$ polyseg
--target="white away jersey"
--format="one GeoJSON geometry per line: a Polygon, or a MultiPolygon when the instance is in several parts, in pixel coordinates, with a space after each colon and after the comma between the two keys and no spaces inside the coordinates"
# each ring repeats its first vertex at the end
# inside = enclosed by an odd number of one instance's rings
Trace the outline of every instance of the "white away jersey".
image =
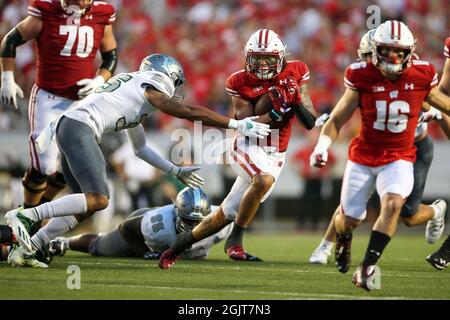
{"type": "MultiPolygon", "coordinates": [[[[149,209],[144,215],[141,224],[141,230],[147,247],[154,252],[162,252],[172,245],[176,239],[175,220],[176,218],[175,207],[173,204],[154,209],[149,209]]],[[[192,247],[184,252],[181,256],[184,259],[191,259],[206,258],[213,245],[218,243],[229,235],[232,228],[232,224],[230,224],[217,233],[192,245],[192,247]]],[[[211,206],[212,213],[219,208],[216,206],[211,206]]]]}
{"type": "Polygon", "coordinates": [[[144,94],[146,87],[152,85],[155,89],[172,97],[175,91],[174,85],[168,76],[163,73],[156,71],[139,71],[131,73],[121,73],[109,79],[106,83],[66,112],[63,115],[82,122],[90,126],[94,132],[97,139],[100,143],[103,133],[121,130],[134,127],[140,124],[144,118],[148,117],[155,109],[148,101],[144,94]]]}

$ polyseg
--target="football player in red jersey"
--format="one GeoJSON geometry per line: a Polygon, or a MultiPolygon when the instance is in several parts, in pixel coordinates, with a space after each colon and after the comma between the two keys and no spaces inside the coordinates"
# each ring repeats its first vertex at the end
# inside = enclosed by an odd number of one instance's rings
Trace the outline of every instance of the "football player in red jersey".
{"type": "MultiPolygon", "coordinates": [[[[434,150],[432,138],[428,135],[427,122],[435,119],[450,140],[450,118],[434,108],[430,108],[430,111],[422,113],[419,119],[419,123],[415,130],[416,161],[414,163],[414,183],[412,191],[404,204],[400,213],[400,219],[406,226],[411,227],[427,223],[425,237],[428,243],[435,243],[441,236],[444,230],[445,220],[446,202],[441,199],[436,200],[432,205],[421,204],[427,178],[428,172],[432,162],[434,150]]],[[[335,218],[339,213],[339,205],[335,211],[322,241],[310,257],[309,262],[315,264],[327,264],[335,241],[336,241],[335,218]]],[[[371,39],[376,29],[372,29],[362,37],[358,51],[358,60],[361,62],[371,63],[372,53],[371,39]]],[[[344,265],[339,265],[339,271],[346,273],[350,265],[350,261],[345,261],[344,265]]],[[[316,126],[322,127],[326,121],[327,113],[319,118],[324,118],[323,124],[316,122],[316,126]]],[[[414,59],[419,60],[418,56],[414,53],[414,59]]]]}
{"type": "Polygon", "coordinates": [[[251,223],[259,206],[271,193],[282,170],[294,120],[296,118],[308,129],[313,129],[315,120],[315,114],[311,100],[308,94],[306,84],[310,77],[307,65],[300,61],[286,61],[286,47],[274,31],[267,29],[260,29],[251,35],[244,49],[246,60],[245,69],[232,74],[226,81],[226,90],[231,95],[236,118],[239,119],[255,112],[255,105],[259,97],[268,92],[272,102],[273,109],[260,117],[262,121],[271,123],[272,134],[265,141],[253,141],[239,135],[234,138],[228,153],[232,167],[238,176],[231,190],[217,211],[207,217],[195,228],[190,232],[179,234],[174,245],[162,254],[159,265],[163,270],[169,268],[186,248],[223,228],[234,220],[233,230],[225,245],[225,249],[230,258],[237,260],[254,260],[255,258],[244,251],[242,244],[242,236],[244,231],[251,223]],[[277,137],[273,136],[275,132],[279,133],[277,137]]]}
{"type": "Polygon", "coordinates": [[[359,134],[352,141],[349,147],[349,157],[342,184],[340,213],[336,216],[335,227],[337,232],[336,245],[336,255],[338,268],[345,265],[348,261],[347,257],[350,253],[352,232],[365,218],[367,201],[375,187],[381,199],[380,215],[374,225],[364,260],[353,275],[353,284],[368,290],[374,289],[373,278],[376,263],[396,230],[398,217],[405,200],[413,188],[413,163],[415,159],[414,134],[420,111],[425,100],[433,106],[448,114],[450,110],[450,99],[435,88],[439,81],[433,65],[425,61],[412,59],[416,41],[407,26],[399,21],[389,20],[379,26],[372,37],[372,63],[368,64],[364,62],[350,65],[346,70],[344,79],[346,90],[334,109],[328,122],[324,125],[319,140],[311,157],[311,164],[318,167],[326,165],[327,159],[327,150],[336,138],[342,125],[347,121],[359,106],[361,114],[361,128],[359,134]]]}
{"type": "Polygon", "coordinates": [[[20,22],[3,38],[0,49],[1,83],[1,101],[17,109],[16,96],[23,97],[22,89],[15,83],[13,71],[15,65],[16,47],[30,40],[35,40],[37,51],[36,69],[37,68],[36,82],[31,92],[28,114],[30,126],[29,140],[31,160],[31,165],[23,177],[24,195],[24,207],[32,207],[51,200],[66,184],[58,164],[58,151],[55,141],[45,153],[40,154],[36,151],[34,142],[37,136],[54,120],[78,100],[86,96],[111,77],[117,65],[116,42],[111,24],[115,21],[114,7],[104,2],[88,0],[32,0],[28,8],[28,16],[20,22]],[[103,62],[95,73],[94,61],[99,48],[103,62]]]}
{"type": "MultiPolygon", "coordinates": [[[[426,260],[434,267],[439,270],[442,270],[447,267],[450,263],[450,234],[438,250],[428,256],[427,256],[426,260]]],[[[448,37],[445,42],[444,50],[444,54],[446,58],[442,77],[438,87],[440,91],[450,97],[450,37],[448,37]]],[[[449,121],[449,117],[443,119],[439,121],[449,121]]],[[[450,133],[446,131],[446,135],[450,137],[450,133]]]]}

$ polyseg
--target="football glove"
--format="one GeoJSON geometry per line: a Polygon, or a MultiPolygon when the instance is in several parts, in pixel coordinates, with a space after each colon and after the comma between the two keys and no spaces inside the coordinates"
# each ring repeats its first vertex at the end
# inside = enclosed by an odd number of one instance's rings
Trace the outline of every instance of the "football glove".
{"type": "Polygon", "coordinates": [[[279,80],[279,84],[284,90],[286,94],[287,102],[290,104],[296,104],[301,102],[301,100],[300,89],[298,83],[294,77],[290,76],[289,76],[284,79],[279,80]]]}
{"type": "Polygon", "coordinates": [[[268,93],[272,103],[273,109],[284,114],[290,110],[291,109],[289,101],[285,90],[282,88],[275,86],[269,89],[268,93]]]}
{"type": "Polygon", "coordinates": [[[178,178],[181,182],[187,186],[195,188],[195,187],[199,188],[203,186],[204,182],[203,178],[193,172],[200,170],[200,167],[181,167],[175,166],[172,170],[172,175],[173,175],[178,178]]]}
{"type": "Polygon", "coordinates": [[[434,120],[434,119],[439,120],[443,119],[442,118],[442,112],[437,109],[433,107],[431,107],[429,111],[425,112],[423,112],[419,118],[418,123],[421,124],[424,122],[428,122],[434,120]]]}
{"type": "Polygon", "coordinates": [[[80,99],[84,98],[88,95],[95,91],[95,89],[103,85],[105,82],[104,78],[99,75],[92,79],[88,78],[77,81],[77,85],[83,87],[79,89],[78,93],[77,93],[80,99]]]}
{"type": "Polygon", "coordinates": [[[228,127],[237,130],[241,134],[253,138],[264,138],[269,135],[271,131],[268,124],[259,123],[252,120],[258,119],[258,116],[251,116],[253,117],[248,117],[241,120],[230,119],[228,127]]]}
{"type": "Polygon", "coordinates": [[[19,85],[15,84],[14,78],[13,71],[4,71],[1,75],[1,86],[0,90],[1,102],[7,105],[9,105],[16,109],[18,108],[17,103],[17,96],[20,98],[24,98],[23,92],[19,85]]]}
{"type": "Polygon", "coordinates": [[[316,119],[315,123],[315,127],[323,127],[325,123],[330,117],[330,115],[326,113],[325,113],[320,116],[320,117],[316,119]]]}

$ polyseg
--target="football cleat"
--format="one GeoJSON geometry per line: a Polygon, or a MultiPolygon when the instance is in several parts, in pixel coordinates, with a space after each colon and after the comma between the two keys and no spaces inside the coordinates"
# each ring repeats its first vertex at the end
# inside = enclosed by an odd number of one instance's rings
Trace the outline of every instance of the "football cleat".
{"type": "Polygon", "coordinates": [[[34,222],[34,221],[26,217],[22,214],[23,208],[19,207],[18,209],[14,209],[6,213],[5,216],[7,223],[11,228],[15,238],[18,243],[22,246],[29,252],[33,251],[31,243],[31,239],[29,233],[34,222]]]}
{"type": "Polygon", "coordinates": [[[435,243],[440,238],[443,233],[445,225],[445,217],[447,206],[446,201],[439,199],[435,201],[430,205],[437,211],[436,217],[428,221],[426,228],[425,235],[427,242],[431,244],[435,243]]]}
{"type": "Polygon", "coordinates": [[[35,257],[38,261],[48,265],[52,262],[53,258],[49,250],[49,244],[45,244],[47,245],[44,245],[36,251],[35,257]]]}
{"type": "Polygon", "coordinates": [[[227,254],[230,259],[238,261],[247,261],[258,262],[262,262],[262,259],[258,258],[258,257],[248,253],[244,251],[242,245],[233,245],[235,246],[230,246],[226,251],[227,254]]]}
{"type": "Polygon", "coordinates": [[[162,253],[159,259],[159,268],[164,269],[168,269],[173,266],[178,258],[178,256],[174,253],[172,249],[169,248],[162,253]]]}
{"type": "Polygon", "coordinates": [[[337,234],[336,238],[335,257],[335,263],[337,268],[339,272],[343,273],[347,273],[351,265],[351,250],[352,232],[347,234],[337,234]]]}
{"type": "Polygon", "coordinates": [[[10,252],[8,256],[7,262],[13,267],[25,267],[44,268],[48,268],[47,264],[37,260],[35,252],[30,253],[25,250],[22,246],[13,245],[10,252]]]}
{"type": "Polygon", "coordinates": [[[426,257],[426,261],[432,265],[434,267],[439,270],[443,270],[444,269],[448,266],[450,265],[450,235],[444,242],[440,248],[435,252],[426,257]]]}
{"type": "Polygon", "coordinates": [[[328,264],[328,258],[331,254],[331,251],[323,246],[319,246],[311,255],[309,259],[309,262],[312,264],[320,264],[324,265],[328,264]]]}
{"type": "Polygon", "coordinates": [[[52,256],[57,256],[61,257],[65,255],[65,254],[68,249],[66,238],[62,237],[58,237],[50,241],[49,246],[49,251],[52,256]]]}
{"type": "Polygon", "coordinates": [[[375,273],[375,265],[366,266],[360,265],[356,270],[354,273],[352,277],[352,281],[355,286],[365,289],[366,291],[370,291],[376,288],[375,287],[373,276],[375,273]]]}

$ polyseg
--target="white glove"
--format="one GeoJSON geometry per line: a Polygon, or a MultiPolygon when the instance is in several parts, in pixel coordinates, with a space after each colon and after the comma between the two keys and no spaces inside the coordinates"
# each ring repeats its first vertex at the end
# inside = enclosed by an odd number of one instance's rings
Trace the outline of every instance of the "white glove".
{"type": "Polygon", "coordinates": [[[321,135],[319,138],[318,142],[313,152],[310,156],[310,165],[316,167],[323,167],[326,165],[328,158],[328,149],[331,145],[332,144],[332,140],[329,136],[325,135],[321,135]]]}
{"type": "Polygon", "coordinates": [[[424,122],[428,122],[435,119],[437,120],[441,120],[442,118],[442,112],[437,109],[433,107],[431,107],[429,111],[425,112],[423,112],[419,118],[419,124],[423,123],[424,122]]]}
{"type": "Polygon", "coordinates": [[[82,99],[93,92],[95,89],[103,85],[105,82],[104,78],[99,75],[92,79],[90,78],[83,79],[76,82],[77,85],[82,87],[77,93],[80,99],[82,99]]]}
{"type": "Polygon", "coordinates": [[[326,113],[323,114],[319,117],[316,119],[315,123],[315,127],[323,127],[325,123],[330,117],[330,115],[326,113]]]}
{"type": "Polygon", "coordinates": [[[7,105],[10,105],[16,109],[18,108],[17,104],[17,100],[16,96],[23,99],[24,95],[23,92],[19,85],[15,84],[14,78],[13,71],[4,71],[1,75],[1,86],[0,90],[1,102],[7,105]]]}
{"type": "Polygon", "coordinates": [[[174,166],[174,167],[171,174],[178,178],[182,183],[190,187],[197,187],[199,188],[203,186],[204,182],[203,178],[202,178],[193,172],[200,170],[200,167],[182,167],[174,166]]]}
{"type": "Polygon", "coordinates": [[[230,119],[228,127],[236,130],[243,135],[254,138],[263,138],[269,135],[271,131],[268,124],[259,123],[252,121],[258,118],[258,116],[253,116],[240,120],[230,119]]]}

